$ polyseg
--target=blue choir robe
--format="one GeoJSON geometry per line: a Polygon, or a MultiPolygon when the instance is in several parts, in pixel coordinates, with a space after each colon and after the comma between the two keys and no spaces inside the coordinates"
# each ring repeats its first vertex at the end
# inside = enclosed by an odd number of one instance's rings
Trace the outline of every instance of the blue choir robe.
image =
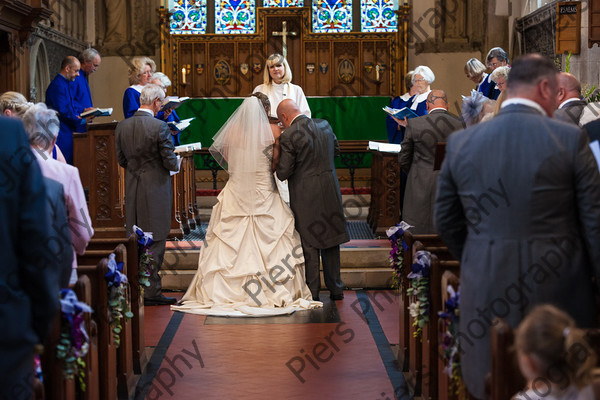
{"type": "MultiPolygon", "coordinates": [[[[390,116],[386,114],[386,125],[389,144],[390,143],[400,144],[403,140],[405,128],[403,127],[398,128],[398,123],[390,116]]],[[[400,96],[394,97],[391,101],[389,108],[400,109],[408,106],[411,98],[410,94],[408,92],[400,96]]]]}
{"type": "MultiPolygon", "coordinates": [[[[159,111],[155,117],[168,123],[169,122],[180,122],[180,119],[177,114],[175,110],[174,109],[165,121],[164,116],[164,111],[159,111]]],[[[181,132],[179,131],[174,132],[176,131],[171,130],[172,138],[174,146],[176,146],[180,145],[180,136],[181,132]]]]}
{"type": "Polygon", "coordinates": [[[73,132],[86,123],[85,119],[78,118],[74,97],[73,82],[68,81],[63,75],[57,74],[48,87],[46,91],[46,104],[49,108],[58,112],[58,116],[60,123],[60,127],[57,142],[58,147],[60,148],[68,164],[73,164],[73,132]]]}
{"type": "MultiPolygon", "coordinates": [[[[90,88],[89,87],[88,78],[82,70],[80,73],[75,79],[72,86],[73,86],[74,98],[76,110],[77,113],[80,114],[87,108],[93,107],[90,88]]],[[[76,132],[86,132],[87,125],[80,125],[76,130],[76,132]]]]}
{"type": "Polygon", "coordinates": [[[141,85],[133,85],[125,90],[123,101],[123,108],[124,118],[126,119],[132,116],[139,109],[140,105],[140,97],[143,86],[141,85]]]}
{"type": "Polygon", "coordinates": [[[419,116],[423,116],[427,114],[427,98],[431,90],[424,93],[412,96],[409,102],[408,107],[412,110],[419,116]]]}
{"type": "Polygon", "coordinates": [[[496,83],[491,80],[491,74],[485,74],[485,76],[481,83],[478,86],[477,90],[490,99],[497,100],[501,92],[496,86],[496,83]]]}

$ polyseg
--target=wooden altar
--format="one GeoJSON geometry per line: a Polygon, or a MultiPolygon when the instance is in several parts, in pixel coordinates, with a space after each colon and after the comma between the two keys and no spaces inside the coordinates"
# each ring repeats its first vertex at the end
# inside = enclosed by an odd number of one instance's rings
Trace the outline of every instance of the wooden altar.
{"type": "MultiPolygon", "coordinates": [[[[125,170],[118,165],[116,154],[115,139],[114,134],[117,122],[101,124],[90,124],[87,133],[74,133],[74,165],[78,168],[86,196],[92,225],[95,231],[95,237],[126,237],[125,222],[125,170]]],[[[181,153],[182,160],[180,172],[172,177],[173,191],[173,203],[170,238],[183,238],[183,233],[188,233],[190,229],[195,229],[196,225],[200,223],[196,201],[195,169],[193,162],[193,151],[181,153]]]]}

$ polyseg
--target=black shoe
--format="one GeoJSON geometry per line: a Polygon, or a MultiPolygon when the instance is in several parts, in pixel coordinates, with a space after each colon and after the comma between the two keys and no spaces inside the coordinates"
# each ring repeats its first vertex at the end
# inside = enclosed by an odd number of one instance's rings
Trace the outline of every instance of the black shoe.
{"type": "Polygon", "coordinates": [[[161,294],[161,295],[155,297],[149,298],[145,298],[144,301],[144,305],[147,306],[167,305],[171,305],[176,304],[177,300],[175,298],[167,297],[161,294]]]}
{"type": "Polygon", "coordinates": [[[344,298],[344,294],[342,293],[338,294],[332,294],[330,295],[330,299],[335,301],[338,300],[343,300],[344,298]]]}

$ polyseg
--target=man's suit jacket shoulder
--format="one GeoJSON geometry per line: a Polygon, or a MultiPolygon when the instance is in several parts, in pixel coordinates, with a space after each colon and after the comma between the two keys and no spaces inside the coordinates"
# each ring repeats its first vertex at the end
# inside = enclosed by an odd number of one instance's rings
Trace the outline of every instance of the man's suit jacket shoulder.
{"type": "Polygon", "coordinates": [[[588,104],[582,100],[577,100],[566,104],[563,108],[558,109],[554,111],[553,117],[558,120],[578,125],[584,108],[588,104]]]}

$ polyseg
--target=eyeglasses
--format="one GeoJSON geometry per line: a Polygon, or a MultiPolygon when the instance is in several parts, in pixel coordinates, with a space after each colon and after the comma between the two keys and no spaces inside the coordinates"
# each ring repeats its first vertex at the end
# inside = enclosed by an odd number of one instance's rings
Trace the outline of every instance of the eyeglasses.
{"type": "Polygon", "coordinates": [[[414,81],[415,83],[418,82],[422,82],[427,80],[424,79],[415,79],[414,81]]]}
{"type": "Polygon", "coordinates": [[[497,68],[495,67],[501,66],[502,62],[496,62],[492,63],[488,63],[488,67],[493,68],[497,68]]]}

